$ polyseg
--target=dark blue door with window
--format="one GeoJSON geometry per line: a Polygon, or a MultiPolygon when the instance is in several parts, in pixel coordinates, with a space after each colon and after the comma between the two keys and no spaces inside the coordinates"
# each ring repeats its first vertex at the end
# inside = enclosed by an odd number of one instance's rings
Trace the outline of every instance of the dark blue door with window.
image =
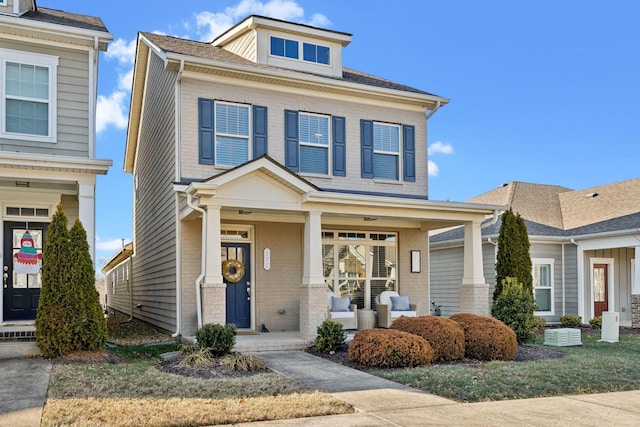
{"type": "Polygon", "coordinates": [[[251,297],[250,244],[246,243],[222,243],[222,250],[223,276],[226,287],[226,324],[234,323],[237,328],[251,328],[251,297]]]}

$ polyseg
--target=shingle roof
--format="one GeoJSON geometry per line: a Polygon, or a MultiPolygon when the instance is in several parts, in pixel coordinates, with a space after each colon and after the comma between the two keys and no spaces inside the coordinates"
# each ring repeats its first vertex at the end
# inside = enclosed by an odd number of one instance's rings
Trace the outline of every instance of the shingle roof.
{"type": "MultiPolygon", "coordinates": [[[[579,190],[571,190],[565,187],[549,185],[514,182],[509,183],[473,198],[469,202],[507,205],[524,218],[530,236],[547,237],[571,237],[617,231],[634,230],[640,229],[640,178],[579,190]]],[[[429,238],[432,243],[463,239],[463,227],[436,234],[429,238]]],[[[482,236],[491,236],[499,234],[500,221],[482,230],[482,236]]]]}
{"type": "Polygon", "coordinates": [[[405,85],[375,76],[353,69],[343,67],[343,74],[342,78],[326,76],[313,73],[281,68],[262,64],[258,64],[230,52],[220,47],[213,46],[209,43],[196,41],[174,37],[145,32],[139,33],[164,52],[168,52],[192,56],[197,58],[222,61],[245,66],[266,69],[272,69],[290,73],[293,75],[312,75],[321,77],[331,80],[335,80],[364,85],[432,96],[438,96],[431,93],[405,85]]]}
{"type": "Polygon", "coordinates": [[[20,16],[20,18],[47,23],[68,26],[102,32],[109,32],[102,20],[98,17],[89,16],[66,12],[60,10],[38,7],[36,11],[31,10],[20,16]]]}

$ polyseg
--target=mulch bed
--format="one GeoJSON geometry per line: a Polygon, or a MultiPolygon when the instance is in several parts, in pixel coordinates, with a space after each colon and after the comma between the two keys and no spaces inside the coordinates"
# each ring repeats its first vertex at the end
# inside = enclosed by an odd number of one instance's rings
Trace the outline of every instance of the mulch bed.
{"type": "Polygon", "coordinates": [[[249,371],[244,372],[240,371],[235,371],[230,369],[221,363],[221,358],[214,358],[212,367],[208,368],[202,367],[180,366],[180,363],[183,357],[180,356],[160,361],[156,367],[159,371],[187,377],[211,379],[214,378],[234,378],[245,377],[267,372],[272,372],[271,370],[249,371]]]}

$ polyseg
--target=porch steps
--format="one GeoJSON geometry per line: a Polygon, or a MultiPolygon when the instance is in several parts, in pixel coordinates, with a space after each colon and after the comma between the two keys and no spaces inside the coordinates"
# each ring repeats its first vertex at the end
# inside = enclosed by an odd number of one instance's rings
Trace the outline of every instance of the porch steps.
{"type": "Polygon", "coordinates": [[[19,323],[17,324],[4,324],[0,325],[0,359],[6,359],[37,356],[41,354],[39,349],[36,345],[34,336],[35,328],[32,323],[26,324],[19,323]]]}

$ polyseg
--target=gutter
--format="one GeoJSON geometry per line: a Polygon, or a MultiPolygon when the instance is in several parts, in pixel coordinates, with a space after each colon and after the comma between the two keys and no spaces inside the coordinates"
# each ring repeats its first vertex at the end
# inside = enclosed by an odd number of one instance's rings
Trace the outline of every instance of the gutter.
{"type": "Polygon", "coordinates": [[[192,195],[187,192],[187,204],[189,207],[202,214],[202,227],[201,268],[201,272],[195,282],[196,294],[197,327],[199,330],[202,326],[202,312],[201,289],[202,280],[205,278],[206,247],[206,235],[207,219],[206,210],[196,206],[193,204],[192,195]]]}
{"type": "Polygon", "coordinates": [[[441,106],[441,102],[440,100],[436,100],[436,103],[434,108],[426,115],[426,119],[427,121],[434,115],[436,111],[438,111],[441,106]]]}

